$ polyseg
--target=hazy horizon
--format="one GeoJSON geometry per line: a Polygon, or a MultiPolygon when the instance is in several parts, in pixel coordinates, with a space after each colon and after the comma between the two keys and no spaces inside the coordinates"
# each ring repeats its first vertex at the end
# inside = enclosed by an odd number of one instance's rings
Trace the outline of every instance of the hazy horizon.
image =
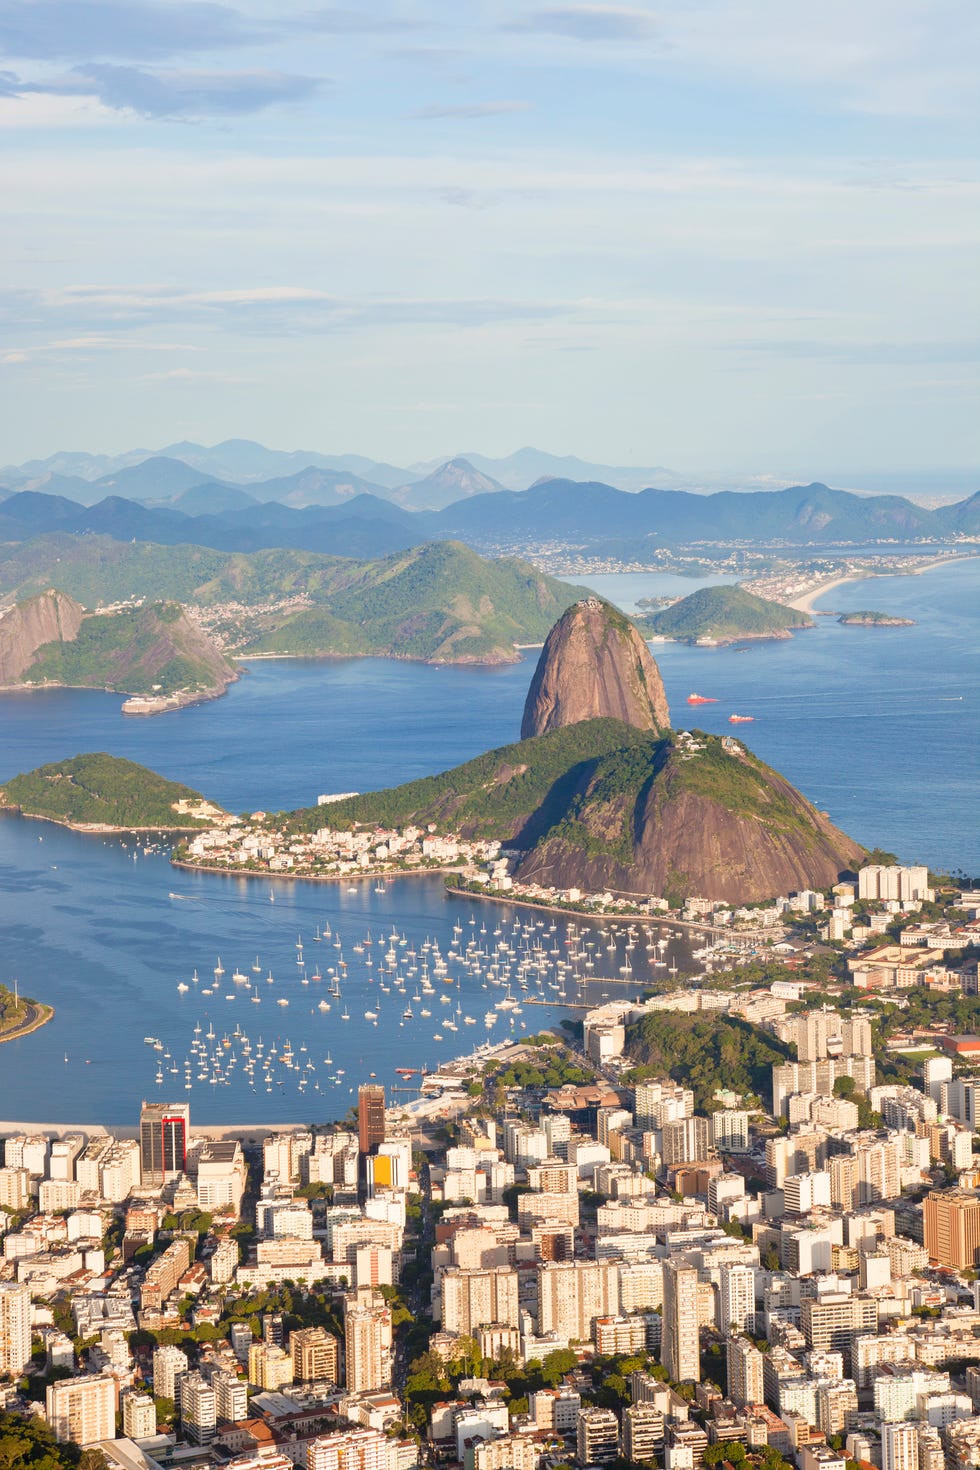
{"type": "Polygon", "coordinates": [[[896,0],[809,8],[759,0],[516,3],[459,9],[438,0],[369,0],[355,8],[244,0],[0,0],[0,172],[9,216],[0,246],[5,462],[45,456],[66,443],[110,446],[250,436],[272,444],[350,445],[398,464],[434,458],[445,444],[482,445],[493,455],[527,443],[557,444],[600,464],[677,466],[698,474],[837,479],[977,463],[975,304],[980,182],[975,149],[980,21],[965,0],[896,0]]]}

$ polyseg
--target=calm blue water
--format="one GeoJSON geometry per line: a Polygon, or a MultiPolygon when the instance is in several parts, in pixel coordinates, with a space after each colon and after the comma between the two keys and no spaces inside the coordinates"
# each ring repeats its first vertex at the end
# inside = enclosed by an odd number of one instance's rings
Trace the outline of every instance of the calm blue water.
{"type": "MultiPolygon", "coordinates": [[[[0,978],[55,1004],[57,1019],[32,1037],[0,1048],[0,1118],[133,1122],[143,1095],[187,1099],[198,1122],[311,1120],[341,1115],[351,1103],[350,1089],[371,1070],[390,1085],[394,1068],[468,1051],[487,1035],[483,1017],[494,995],[475,974],[462,974],[458,1003],[478,1024],[446,1032],[438,994],[400,1026],[406,998],[382,992],[354,942],[396,930],[418,949],[428,934],[448,948],[456,916],[488,946],[511,910],[447,899],[438,879],[391,883],[386,889],[264,882],[176,873],[160,853],[133,855],[133,843],[87,837],[44,824],[0,819],[0,978]],[[300,1093],[298,1071],[281,1071],[272,1093],[249,1087],[240,1059],[227,1084],[197,1081],[185,1093],[183,1064],[198,1021],[218,1034],[290,1038],[318,1068],[300,1093]],[[341,991],[352,1019],[318,1009],[327,979],[303,987],[294,944],[302,933],[308,975],[335,962],[336,951],[311,937],[326,922],[341,935],[348,969],[341,991]],[[142,1043],[144,1035],[159,1037],[181,1070],[155,1083],[159,1054],[142,1043]],[[219,955],[227,972],[213,997],[200,996],[219,955]],[[254,982],[262,1003],[228,982],[236,965],[254,982]],[[182,996],[175,987],[197,968],[201,981],[182,996]],[[362,1015],[381,1004],[378,1025],[362,1015]]],[[[975,673],[980,561],[965,561],[929,574],[848,585],[827,597],[835,609],[871,607],[917,619],[915,629],[845,629],[829,618],[787,642],[714,650],[655,645],[676,722],[726,732],[731,711],[755,716],[738,734],[855,837],[938,867],[980,873],[976,812],[980,806],[980,698],[975,673]],[[689,711],[685,696],[695,689],[720,701],[689,711]]],[[[6,697],[0,705],[0,777],[82,751],[107,749],[186,781],[233,810],[278,809],[312,801],[319,792],[369,789],[438,770],[515,737],[532,664],[497,670],[442,670],[360,659],[345,663],[261,662],[220,701],[152,720],[124,719],[116,696],[70,691],[6,697]]],[[[623,601],[668,590],[660,577],[594,578],[595,589],[623,601]]],[[[542,1005],[513,1018],[533,1031],[564,1013],[542,1005]]],[[[602,940],[594,973],[618,977],[624,954],[607,954],[602,940]]],[[[512,1030],[505,1012],[489,1035],[495,1041],[512,1030]]],[[[666,957],[684,960],[679,944],[666,957]]]]}

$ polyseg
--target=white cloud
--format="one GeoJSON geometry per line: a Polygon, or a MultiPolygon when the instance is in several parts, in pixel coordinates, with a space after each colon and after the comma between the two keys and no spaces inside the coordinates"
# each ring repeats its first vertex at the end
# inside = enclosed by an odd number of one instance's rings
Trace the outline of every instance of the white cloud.
{"type": "Polygon", "coordinates": [[[430,120],[457,119],[461,120],[476,119],[531,111],[533,106],[530,102],[515,100],[500,100],[463,104],[431,104],[418,109],[408,114],[410,119],[425,121],[430,120]]]}

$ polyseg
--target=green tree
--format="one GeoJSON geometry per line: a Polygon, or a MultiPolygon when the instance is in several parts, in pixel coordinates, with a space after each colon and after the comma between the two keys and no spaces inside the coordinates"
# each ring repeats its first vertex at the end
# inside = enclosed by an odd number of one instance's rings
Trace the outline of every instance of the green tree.
{"type": "Polygon", "coordinates": [[[545,1383],[552,1387],[556,1387],[564,1375],[574,1370],[577,1364],[576,1355],[569,1349],[555,1349],[547,1354],[542,1364],[541,1371],[545,1383]]]}

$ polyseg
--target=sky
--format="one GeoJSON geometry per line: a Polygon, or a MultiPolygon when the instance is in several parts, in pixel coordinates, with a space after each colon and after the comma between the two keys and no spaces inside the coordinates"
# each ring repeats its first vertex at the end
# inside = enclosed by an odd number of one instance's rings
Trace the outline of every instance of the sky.
{"type": "Polygon", "coordinates": [[[627,4],[557,0],[364,0],[326,7],[313,0],[0,0],[0,464],[71,448],[110,452],[186,439],[254,438],[277,447],[364,454],[402,464],[468,450],[502,455],[526,444],[609,463],[813,479],[977,464],[980,14],[972,0],[638,0],[627,4]]]}

